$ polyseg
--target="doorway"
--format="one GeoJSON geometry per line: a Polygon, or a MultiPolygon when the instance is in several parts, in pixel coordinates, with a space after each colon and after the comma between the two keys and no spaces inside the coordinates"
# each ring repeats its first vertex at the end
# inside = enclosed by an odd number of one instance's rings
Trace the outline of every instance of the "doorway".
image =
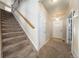
{"type": "Polygon", "coordinates": [[[57,18],[53,20],[52,23],[52,37],[55,38],[64,39],[64,35],[63,37],[64,33],[64,30],[63,21],[64,20],[57,18]]]}

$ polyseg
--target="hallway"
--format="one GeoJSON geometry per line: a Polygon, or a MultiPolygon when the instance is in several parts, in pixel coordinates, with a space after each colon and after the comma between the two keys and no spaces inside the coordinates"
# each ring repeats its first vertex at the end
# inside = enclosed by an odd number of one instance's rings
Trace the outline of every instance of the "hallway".
{"type": "Polygon", "coordinates": [[[41,57],[45,58],[49,58],[47,57],[52,58],[50,57],[55,58],[68,58],[72,57],[71,51],[70,50],[66,44],[65,42],[60,39],[51,39],[45,44],[47,45],[45,45],[41,48],[39,52],[37,52],[33,50],[33,46],[30,41],[27,37],[17,21],[16,20],[12,14],[3,10],[1,10],[1,24],[2,38],[2,54],[4,58],[16,58],[14,57],[18,58],[23,57],[23,58],[28,57],[26,58],[30,57],[31,58],[36,57],[43,58],[41,57]]]}

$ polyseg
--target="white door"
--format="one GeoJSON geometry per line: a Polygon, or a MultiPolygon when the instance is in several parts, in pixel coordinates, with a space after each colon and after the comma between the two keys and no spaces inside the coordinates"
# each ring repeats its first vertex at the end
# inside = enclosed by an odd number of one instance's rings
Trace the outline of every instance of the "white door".
{"type": "Polygon", "coordinates": [[[52,36],[55,38],[59,38],[63,39],[63,33],[64,35],[63,30],[63,20],[53,20],[52,27],[52,36]]]}

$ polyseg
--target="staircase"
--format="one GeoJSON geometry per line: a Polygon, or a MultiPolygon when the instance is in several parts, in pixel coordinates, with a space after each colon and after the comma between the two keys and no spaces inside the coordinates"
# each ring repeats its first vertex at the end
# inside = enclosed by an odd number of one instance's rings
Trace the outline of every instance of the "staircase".
{"type": "Polygon", "coordinates": [[[1,31],[1,35],[2,35],[0,38],[3,40],[1,41],[0,42],[2,46],[1,53],[2,51],[2,57],[7,58],[37,58],[35,57],[42,58],[51,58],[49,57],[54,58],[69,58],[73,57],[70,50],[65,42],[59,39],[54,38],[49,40],[39,51],[40,52],[36,52],[32,44],[29,40],[27,36],[22,29],[19,24],[16,20],[12,14],[12,13],[7,12],[3,10],[0,10],[0,12],[1,18],[0,16],[1,22],[0,21],[1,25],[1,29],[0,27],[1,31]]]}
{"type": "Polygon", "coordinates": [[[30,57],[34,58],[32,57],[38,57],[36,55],[36,51],[33,50],[33,47],[31,43],[26,35],[22,29],[19,24],[11,13],[7,12],[3,10],[1,10],[1,25],[2,39],[2,53],[4,58],[19,58],[24,57],[22,58],[26,57],[30,58],[28,57],[32,58],[30,57]]]}

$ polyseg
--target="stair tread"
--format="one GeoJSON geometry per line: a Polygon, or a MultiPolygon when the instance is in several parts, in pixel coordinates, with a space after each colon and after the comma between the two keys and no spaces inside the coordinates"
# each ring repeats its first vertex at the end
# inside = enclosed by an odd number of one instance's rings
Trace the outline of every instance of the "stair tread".
{"type": "Polygon", "coordinates": [[[2,35],[14,34],[19,33],[24,33],[24,31],[19,31],[21,32],[14,32],[2,33],[2,35]]]}
{"type": "Polygon", "coordinates": [[[25,40],[29,40],[24,37],[22,37],[18,39],[13,39],[6,42],[3,42],[3,46],[4,45],[3,47],[7,47],[6,46],[18,43],[19,42],[25,40]]]}
{"type": "Polygon", "coordinates": [[[13,46],[13,48],[21,44],[23,44],[27,42],[27,40],[24,40],[15,44],[13,44],[3,48],[3,52],[4,51],[11,49],[13,46]]]}
{"type": "MultiPolygon", "coordinates": [[[[13,25],[7,25],[3,24],[0,26],[8,26],[9,27],[13,25]]],[[[14,25],[12,26],[18,27],[20,25],[16,26],[14,25]]]]}
{"type": "Polygon", "coordinates": [[[1,41],[5,42],[13,39],[17,39],[18,37],[18,39],[22,37],[26,37],[26,35],[20,35],[22,36],[18,36],[7,38],[6,38],[1,41]]]}
{"type": "Polygon", "coordinates": [[[22,43],[20,47],[20,45],[13,49],[11,49],[8,51],[4,52],[4,56],[7,57],[12,57],[10,58],[14,57],[19,54],[19,51],[24,50],[22,49],[28,48],[29,45],[23,44],[22,43]]]}
{"type": "Polygon", "coordinates": [[[15,32],[24,31],[22,29],[18,29],[16,30],[0,30],[4,33],[11,32],[15,32]]]}
{"type": "Polygon", "coordinates": [[[25,56],[22,56],[26,53],[29,54],[27,52],[31,50],[31,46],[29,45],[25,47],[24,48],[24,49],[19,50],[7,56],[7,57],[11,58],[12,57],[17,57],[21,58],[25,56]]]}
{"type": "Polygon", "coordinates": [[[18,23],[11,23],[11,24],[8,22],[7,24],[6,22],[4,23],[1,22],[2,25],[16,25],[20,26],[19,25],[18,23]]]}
{"type": "Polygon", "coordinates": [[[9,20],[5,20],[0,23],[8,23],[12,21],[13,21],[11,24],[14,22],[20,24],[15,20],[11,20],[13,19],[9,20]]]}
{"type": "Polygon", "coordinates": [[[16,30],[18,31],[7,31],[9,32],[5,31],[1,31],[4,33],[16,32],[19,32],[23,30],[18,30],[20,31],[16,30]]]}
{"type": "Polygon", "coordinates": [[[8,25],[3,25],[0,27],[5,28],[22,28],[19,26],[13,26],[15,27],[8,25]]]}
{"type": "Polygon", "coordinates": [[[15,29],[11,28],[6,28],[8,29],[5,28],[0,30],[22,30],[22,28],[13,28],[15,29]]]}
{"type": "Polygon", "coordinates": [[[11,37],[20,36],[24,35],[24,32],[20,33],[15,33],[3,35],[2,39],[11,38],[11,37]]]}

